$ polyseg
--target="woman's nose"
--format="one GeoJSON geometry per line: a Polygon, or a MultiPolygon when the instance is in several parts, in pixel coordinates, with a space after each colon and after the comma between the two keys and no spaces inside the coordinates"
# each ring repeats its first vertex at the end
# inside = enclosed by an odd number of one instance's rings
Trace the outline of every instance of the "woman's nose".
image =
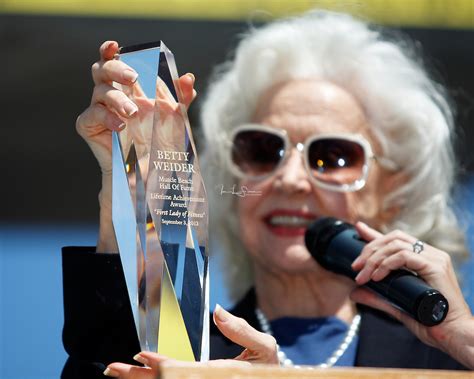
{"type": "Polygon", "coordinates": [[[296,147],[291,150],[290,154],[281,166],[276,174],[275,182],[275,186],[279,189],[289,193],[309,193],[312,189],[312,184],[305,166],[302,152],[301,152],[296,147]]]}

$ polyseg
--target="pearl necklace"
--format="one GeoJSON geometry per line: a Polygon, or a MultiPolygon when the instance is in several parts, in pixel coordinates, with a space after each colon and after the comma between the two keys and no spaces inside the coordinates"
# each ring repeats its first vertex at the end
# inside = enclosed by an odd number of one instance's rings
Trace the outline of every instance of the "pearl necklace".
{"type": "MultiPolygon", "coordinates": [[[[316,367],[323,368],[328,368],[333,366],[345,352],[352,342],[355,336],[358,334],[361,318],[360,314],[356,314],[353,319],[344,339],[339,346],[324,363],[316,365],[316,367]]],[[[266,334],[273,335],[273,331],[267,318],[259,308],[255,308],[255,314],[260,325],[261,330],[266,334]]],[[[301,366],[294,364],[292,360],[287,357],[285,353],[281,350],[279,345],[277,343],[277,353],[280,365],[284,367],[290,367],[301,368],[301,366]]]]}

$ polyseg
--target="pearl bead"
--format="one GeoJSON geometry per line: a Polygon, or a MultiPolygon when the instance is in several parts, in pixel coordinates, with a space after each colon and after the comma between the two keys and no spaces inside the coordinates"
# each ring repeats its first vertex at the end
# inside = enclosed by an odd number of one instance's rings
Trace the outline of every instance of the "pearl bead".
{"type": "MultiPolygon", "coordinates": [[[[340,345],[324,363],[317,365],[317,367],[324,368],[332,367],[345,352],[352,342],[354,338],[358,333],[361,317],[358,313],[353,319],[344,339],[340,345]]],[[[260,326],[261,330],[269,335],[273,335],[270,324],[266,317],[260,309],[256,307],[255,313],[260,326]]],[[[302,367],[293,363],[280,348],[280,347],[277,343],[277,356],[281,366],[288,367],[300,368],[302,367]]],[[[306,367],[309,369],[315,369],[312,367],[306,367]]]]}

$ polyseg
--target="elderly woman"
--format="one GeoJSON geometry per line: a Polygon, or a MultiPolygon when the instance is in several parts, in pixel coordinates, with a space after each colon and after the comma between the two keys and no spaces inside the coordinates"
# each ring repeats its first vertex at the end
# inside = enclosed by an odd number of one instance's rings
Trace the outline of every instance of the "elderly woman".
{"type": "MultiPolygon", "coordinates": [[[[203,107],[202,124],[206,141],[203,161],[210,201],[212,235],[219,237],[228,288],[237,304],[230,314],[218,306],[213,316],[217,328],[211,329],[211,358],[234,358],[243,361],[329,367],[334,365],[457,369],[463,366],[430,344],[449,353],[465,365],[473,364],[460,350],[458,341],[473,318],[461,295],[449,256],[457,260],[467,254],[463,236],[449,203],[455,163],[452,150],[453,115],[441,89],[411,57],[414,51],[406,51],[363,23],[345,15],[315,12],[297,18],[279,21],[249,32],[238,45],[234,59],[222,69],[210,88],[203,107]],[[308,223],[323,216],[332,216],[356,224],[359,234],[370,242],[352,268],[360,270],[356,284],[384,278],[390,270],[403,267],[416,271],[429,283],[445,294],[452,306],[446,320],[439,326],[426,328],[360,287],[350,280],[322,269],[311,257],[304,244],[303,236],[308,223]],[[235,185],[247,196],[235,197],[220,190],[235,185]],[[417,238],[425,241],[424,251],[417,255],[411,249],[417,238]],[[386,311],[407,326],[374,309],[356,304],[355,300],[386,311]]],[[[100,195],[101,219],[97,253],[83,250],[80,255],[65,250],[65,345],[70,357],[62,375],[73,377],[85,369],[90,377],[107,362],[129,360],[139,350],[120,269],[110,219],[110,133],[123,127],[123,120],[134,117],[138,108],[124,93],[110,86],[111,81],[133,86],[137,73],[113,58],[119,46],[113,41],[101,46],[101,61],[94,65],[93,74],[96,86],[90,107],[79,118],[76,126],[97,157],[103,173],[103,188],[100,195]],[[74,284],[81,266],[94,270],[87,283],[74,284]],[[75,314],[76,309],[94,309],[95,314],[75,314]]],[[[151,368],[139,368],[120,363],[110,364],[105,375],[127,377],[153,377],[162,357],[142,352],[133,358],[151,368]]],[[[185,75],[179,80],[188,103],[193,99],[193,75],[185,75]]]]}

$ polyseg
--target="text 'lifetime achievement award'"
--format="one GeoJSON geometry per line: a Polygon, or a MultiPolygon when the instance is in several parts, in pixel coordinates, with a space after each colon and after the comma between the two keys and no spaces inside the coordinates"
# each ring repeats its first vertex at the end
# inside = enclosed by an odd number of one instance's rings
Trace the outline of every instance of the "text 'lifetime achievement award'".
{"type": "Polygon", "coordinates": [[[142,350],[153,351],[179,360],[196,361],[207,360],[209,355],[208,254],[208,203],[182,94],[179,87],[178,76],[173,54],[161,41],[142,45],[121,48],[118,58],[138,72],[138,79],[133,87],[122,87],[123,91],[135,102],[139,109],[138,114],[126,122],[126,128],[119,132],[113,132],[113,175],[112,218],[136,328],[142,350]]]}

